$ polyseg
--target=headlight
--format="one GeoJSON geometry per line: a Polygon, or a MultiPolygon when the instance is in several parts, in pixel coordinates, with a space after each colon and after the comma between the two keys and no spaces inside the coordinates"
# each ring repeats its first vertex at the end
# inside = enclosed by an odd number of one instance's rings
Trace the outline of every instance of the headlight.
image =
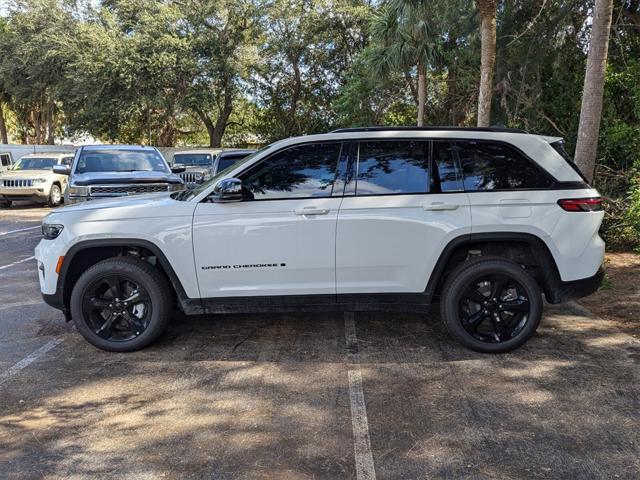
{"type": "Polygon", "coordinates": [[[46,183],[47,180],[42,178],[35,178],[37,179],[33,179],[32,182],[33,185],[37,185],[39,184],[46,183]]]}
{"type": "Polygon", "coordinates": [[[183,190],[185,187],[186,186],[182,183],[178,184],[169,184],[168,191],[170,191],[170,192],[183,190]]]}
{"type": "Polygon", "coordinates": [[[69,195],[80,196],[88,196],[89,194],[89,187],[85,186],[76,186],[70,185],[68,189],[69,193],[69,195]]]}
{"type": "Polygon", "coordinates": [[[42,231],[44,238],[48,240],[52,240],[58,237],[63,230],[63,225],[57,224],[46,224],[42,223],[42,231]]]}

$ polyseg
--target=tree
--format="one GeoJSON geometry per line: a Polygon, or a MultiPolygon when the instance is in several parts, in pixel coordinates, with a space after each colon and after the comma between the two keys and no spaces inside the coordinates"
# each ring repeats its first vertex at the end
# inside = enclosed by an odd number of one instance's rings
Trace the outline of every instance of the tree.
{"type": "Polygon", "coordinates": [[[261,22],[263,32],[259,52],[260,61],[253,76],[253,92],[257,108],[261,111],[258,133],[265,139],[270,140],[301,134],[323,132],[333,127],[335,123],[335,113],[332,108],[332,103],[344,81],[344,74],[367,41],[366,31],[371,9],[369,5],[359,0],[276,0],[264,12],[261,22]]]}
{"type": "Polygon", "coordinates": [[[609,42],[609,33],[611,28],[613,7],[613,0],[596,0],[594,5],[592,29],[585,76],[575,158],[577,164],[588,179],[593,180],[602,110],[603,106],[603,94],[609,42]]]}
{"type": "Polygon", "coordinates": [[[478,102],[477,123],[478,127],[488,127],[491,122],[491,105],[492,99],[494,67],[496,59],[496,0],[475,0],[480,14],[481,20],[480,34],[481,32],[481,66],[478,102]]]}
{"type": "Polygon", "coordinates": [[[415,97],[408,90],[403,72],[396,72],[392,75],[377,76],[370,73],[370,68],[372,49],[367,47],[358,56],[345,74],[343,83],[332,105],[337,115],[337,121],[340,126],[356,127],[366,125],[403,125],[413,123],[415,116],[415,97]]]}
{"type": "Polygon", "coordinates": [[[179,134],[178,122],[183,114],[183,103],[194,75],[195,63],[191,51],[189,32],[183,28],[182,15],[178,8],[168,2],[144,0],[110,0],[80,23],[74,42],[69,42],[66,54],[70,67],[64,91],[64,102],[70,132],[89,132],[95,136],[106,140],[133,143],[147,143],[162,146],[174,145],[179,134]]]}
{"type": "Polygon", "coordinates": [[[427,75],[429,66],[437,54],[437,40],[432,23],[433,12],[427,1],[392,0],[383,6],[372,22],[372,41],[375,47],[370,58],[371,73],[375,76],[387,76],[400,72],[405,73],[415,68],[417,75],[417,87],[415,94],[418,106],[417,121],[418,126],[424,125],[425,111],[425,106],[427,95],[427,75]]]}
{"type": "Polygon", "coordinates": [[[258,61],[255,43],[257,9],[251,2],[222,0],[218,1],[196,0],[188,0],[181,8],[187,23],[191,39],[191,52],[194,57],[196,69],[185,100],[185,107],[192,111],[205,127],[209,138],[209,147],[220,147],[235,105],[239,100],[252,68],[258,61]]]}
{"type": "Polygon", "coordinates": [[[75,26],[68,3],[51,0],[23,0],[14,4],[10,10],[6,26],[2,27],[2,41],[0,45],[0,104],[10,104],[18,119],[20,126],[19,136],[24,143],[53,144],[59,120],[60,88],[67,69],[67,59],[64,54],[64,45],[73,35],[75,26]]]}

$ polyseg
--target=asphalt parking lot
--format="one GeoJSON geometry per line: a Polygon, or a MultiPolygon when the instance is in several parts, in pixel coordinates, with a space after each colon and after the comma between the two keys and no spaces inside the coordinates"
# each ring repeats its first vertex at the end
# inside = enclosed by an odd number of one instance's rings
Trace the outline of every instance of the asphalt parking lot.
{"type": "Polygon", "coordinates": [[[427,318],[405,314],[359,313],[280,315],[241,315],[200,318],[176,317],[159,343],[143,351],[127,355],[101,352],[84,341],[57,311],[45,305],[39,295],[33,249],[40,238],[39,221],[50,209],[30,206],[0,210],[0,479],[160,478],[387,479],[449,478],[498,479],[603,478],[639,479],[640,475],[640,342],[574,304],[547,309],[537,336],[517,352],[495,356],[473,353],[453,343],[441,327],[436,311],[427,318]]]}

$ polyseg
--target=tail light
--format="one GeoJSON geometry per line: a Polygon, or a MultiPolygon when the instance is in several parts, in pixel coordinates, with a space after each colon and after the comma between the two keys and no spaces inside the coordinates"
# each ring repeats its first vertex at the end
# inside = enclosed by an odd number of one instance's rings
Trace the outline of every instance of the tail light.
{"type": "Polygon", "coordinates": [[[558,205],[566,211],[573,212],[588,212],[599,211],[603,210],[602,199],[601,197],[595,197],[591,198],[586,198],[562,199],[557,201],[558,205]]]}

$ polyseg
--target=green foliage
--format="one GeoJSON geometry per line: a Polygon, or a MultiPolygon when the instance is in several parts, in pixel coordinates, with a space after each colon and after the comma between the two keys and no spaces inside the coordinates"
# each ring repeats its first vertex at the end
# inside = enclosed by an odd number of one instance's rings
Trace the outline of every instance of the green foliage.
{"type": "MultiPolygon", "coordinates": [[[[426,71],[426,125],[473,125],[476,114],[480,60],[477,11],[473,0],[269,0],[13,0],[0,23],[0,111],[13,141],[35,143],[88,133],[102,140],[165,145],[203,144],[236,146],[325,131],[342,126],[415,124],[418,64],[426,71]]],[[[497,58],[491,122],[565,138],[570,152],[575,143],[594,0],[501,1],[497,9],[497,58]]],[[[611,248],[640,248],[640,23],[640,1],[615,2],[595,184],[608,200],[602,234],[611,248]]]]}

